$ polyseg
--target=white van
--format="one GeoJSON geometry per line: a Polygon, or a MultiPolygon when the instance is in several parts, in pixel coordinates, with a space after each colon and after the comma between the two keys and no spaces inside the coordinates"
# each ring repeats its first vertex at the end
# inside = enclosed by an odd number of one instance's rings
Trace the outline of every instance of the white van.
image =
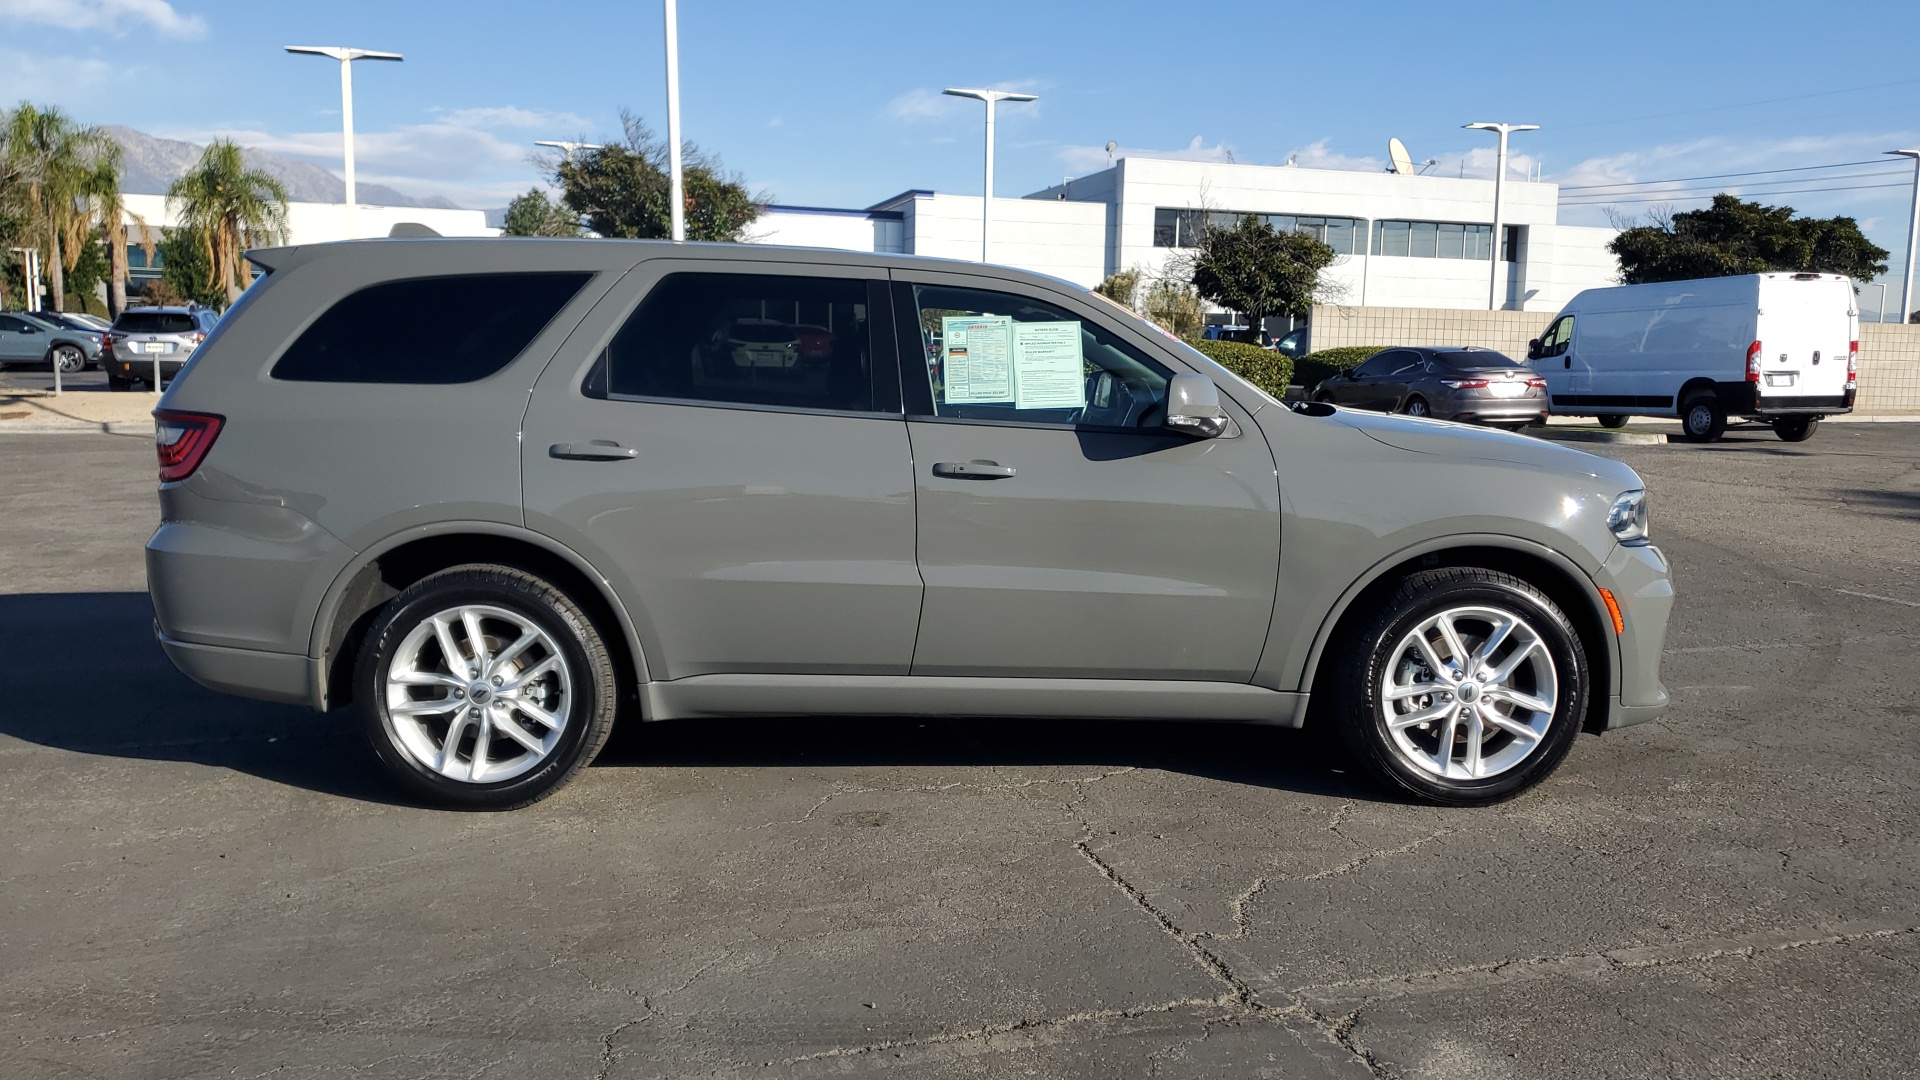
{"type": "Polygon", "coordinates": [[[1604,426],[1621,427],[1629,415],[1679,416],[1687,440],[1706,443],[1720,438],[1729,416],[1771,423],[1779,437],[1791,442],[1809,438],[1821,416],[1851,412],[1855,396],[1858,319],[1851,279],[1839,274],[1769,273],[1587,290],[1577,295],[1528,349],[1530,365],[1547,380],[1552,414],[1597,416],[1604,426]]]}

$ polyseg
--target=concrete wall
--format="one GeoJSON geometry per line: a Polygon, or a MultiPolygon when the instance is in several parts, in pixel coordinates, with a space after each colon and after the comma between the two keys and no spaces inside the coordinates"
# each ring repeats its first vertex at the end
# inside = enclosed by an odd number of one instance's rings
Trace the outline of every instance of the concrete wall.
{"type": "MultiPolygon", "coordinates": [[[[992,261],[1054,276],[1091,288],[1105,276],[1108,209],[1106,204],[1048,199],[994,199],[992,261]]],[[[981,197],[927,193],[893,204],[904,212],[909,253],[977,262],[981,258],[981,197]]]]}
{"type": "MultiPolygon", "coordinates": [[[[350,236],[344,204],[291,202],[288,206],[289,243],[298,245],[356,238],[386,237],[394,224],[405,222],[424,225],[445,236],[498,236],[501,230],[486,226],[484,210],[477,210],[363,205],[359,207],[357,232],[350,236]]],[[[131,215],[139,215],[151,228],[171,227],[177,222],[167,209],[165,196],[123,192],[123,204],[128,214],[130,238],[137,241],[138,234],[131,215]]]]}
{"type": "MultiPolygon", "coordinates": [[[[1353,346],[1432,345],[1478,346],[1495,349],[1515,359],[1525,359],[1528,341],[1539,336],[1551,321],[1553,313],[1474,311],[1421,308],[1358,307],[1322,305],[1313,311],[1311,345],[1314,350],[1353,346]]],[[[1856,412],[1884,414],[1920,413],[1920,324],[1867,324],[1861,324],[1856,412]]]]}
{"type": "Polygon", "coordinates": [[[1855,408],[1861,412],[1894,413],[1920,413],[1920,325],[1891,323],[1883,324],[1866,323],[1860,326],[1860,352],[1858,358],[1858,394],[1855,408]]]}
{"type": "Polygon", "coordinates": [[[748,242],[861,251],[903,253],[906,249],[903,218],[896,214],[876,214],[872,212],[800,207],[770,206],[749,228],[746,238],[748,242]]]}

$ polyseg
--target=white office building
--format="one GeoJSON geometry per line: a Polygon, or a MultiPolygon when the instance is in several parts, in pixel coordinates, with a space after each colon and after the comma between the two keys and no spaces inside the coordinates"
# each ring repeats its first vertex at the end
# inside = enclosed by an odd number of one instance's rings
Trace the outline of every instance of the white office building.
{"type": "MultiPolygon", "coordinates": [[[[1209,212],[1228,222],[1255,213],[1278,227],[1310,231],[1336,250],[1326,301],[1346,305],[1480,309],[1488,306],[1494,182],[1490,180],[1231,164],[1127,157],[1108,169],[1019,198],[994,200],[992,261],[1047,273],[1090,287],[1113,272],[1137,267],[1151,275],[1191,242],[1209,212]]],[[[914,189],[860,211],[774,206],[755,224],[752,239],[762,242],[980,259],[981,198],[914,189]]],[[[1618,264],[1606,247],[1615,230],[1557,224],[1558,185],[1508,179],[1503,196],[1502,307],[1511,310],[1552,312],[1582,289],[1617,284],[1618,264]]]]}

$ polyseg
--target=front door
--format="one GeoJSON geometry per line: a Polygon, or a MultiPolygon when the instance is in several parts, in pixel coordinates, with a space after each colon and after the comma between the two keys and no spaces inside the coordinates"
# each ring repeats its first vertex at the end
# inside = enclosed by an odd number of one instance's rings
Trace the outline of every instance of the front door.
{"type": "Polygon", "coordinates": [[[1242,430],[1236,437],[1197,441],[1161,428],[1171,366],[1141,344],[1144,335],[1074,297],[964,276],[923,273],[895,283],[895,300],[918,503],[918,560],[926,591],[913,663],[914,675],[1248,681],[1257,665],[1272,614],[1281,541],[1274,459],[1248,415],[1227,401],[1242,430]]]}
{"type": "Polygon", "coordinates": [[[0,315],[0,362],[38,361],[46,351],[46,338],[23,320],[10,315],[0,315]]]}
{"type": "Polygon", "coordinates": [[[710,673],[907,674],[922,595],[914,560],[915,529],[911,457],[898,391],[883,272],[837,267],[831,275],[768,264],[697,263],[676,259],[642,263],[590,313],[536,387],[525,426],[522,456],[527,525],[576,548],[607,576],[637,622],[652,679],[674,679],[710,673]]]}
{"type": "Polygon", "coordinates": [[[1584,364],[1578,363],[1572,347],[1576,315],[1566,314],[1555,320],[1541,339],[1537,355],[1530,359],[1530,365],[1547,383],[1551,412],[1578,410],[1592,392],[1590,373],[1584,364]]]}

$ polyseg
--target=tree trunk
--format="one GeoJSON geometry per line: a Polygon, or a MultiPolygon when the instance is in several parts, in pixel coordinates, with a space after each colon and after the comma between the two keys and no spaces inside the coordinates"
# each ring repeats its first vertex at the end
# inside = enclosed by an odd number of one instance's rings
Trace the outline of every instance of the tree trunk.
{"type": "Polygon", "coordinates": [[[124,225],[117,221],[111,221],[106,224],[105,241],[109,249],[108,309],[110,319],[117,320],[126,307],[127,286],[129,274],[127,242],[124,225]]]}
{"type": "Polygon", "coordinates": [[[50,257],[47,273],[53,311],[64,311],[64,270],[61,238],[57,229],[49,229],[50,257]]]}
{"type": "Polygon", "coordinates": [[[236,284],[235,264],[239,261],[240,246],[237,228],[230,225],[225,236],[219,261],[219,270],[220,282],[229,307],[237,300],[240,292],[236,284]]]}

